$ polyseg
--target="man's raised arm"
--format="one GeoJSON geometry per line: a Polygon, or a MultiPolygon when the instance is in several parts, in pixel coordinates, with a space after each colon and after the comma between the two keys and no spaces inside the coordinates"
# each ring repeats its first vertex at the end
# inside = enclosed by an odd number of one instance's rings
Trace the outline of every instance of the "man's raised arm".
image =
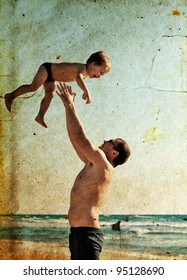
{"type": "Polygon", "coordinates": [[[101,158],[101,154],[98,148],[93,145],[86,134],[77,114],[75,109],[74,102],[75,95],[72,91],[70,87],[65,84],[59,83],[57,92],[58,95],[63,102],[65,108],[66,114],[66,121],[68,134],[71,141],[77,153],[81,159],[85,162],[87,160],[92,162],[96,162],[101,158]]]}

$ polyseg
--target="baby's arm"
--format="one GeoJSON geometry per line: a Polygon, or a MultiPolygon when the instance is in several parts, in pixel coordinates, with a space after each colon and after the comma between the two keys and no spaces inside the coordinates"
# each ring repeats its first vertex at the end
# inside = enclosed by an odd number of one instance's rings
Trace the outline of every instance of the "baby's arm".
{"type": "Polygon", "coordinates": [[[88,89],[86,84],[84,80],[84,77],[82,73],[78,73],[77,76],[76,81],[78,86],[82,89],[83,93],[82,97],[85,101],[86,99],[86,104],[92,103],[91,102],[91,96],[88,89]]]}

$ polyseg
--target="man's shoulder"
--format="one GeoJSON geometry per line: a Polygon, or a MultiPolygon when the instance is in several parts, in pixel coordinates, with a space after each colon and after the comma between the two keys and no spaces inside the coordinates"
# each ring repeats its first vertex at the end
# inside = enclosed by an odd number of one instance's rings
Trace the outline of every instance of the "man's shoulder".
{"type": "Polygon", "coordinates": [[[97,154],[98,152],[98,159],[95,163],[96,165],[100,165],[99,166],[104,168],[105,169],[113,170],[113,167],[109,160],[107,158],[105,153],[99,148],[97,148],[96,151],[97,154]]]}

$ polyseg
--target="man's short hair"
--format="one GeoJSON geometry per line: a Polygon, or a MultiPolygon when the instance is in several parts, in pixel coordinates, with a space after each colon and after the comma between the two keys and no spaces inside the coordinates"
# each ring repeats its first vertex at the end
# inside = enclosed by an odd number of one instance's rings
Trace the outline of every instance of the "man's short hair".
{"type": "Polygon", "coordinates": [[[129,157],[131,153],[130,149],[127,143],[127,142],[120,138],[116,138],[118,139],[115,139],[115,147],[116,149],[119,153],[117,157],[113,160],[114,167],[119,166],[117,165],[121,165],[126,162],[129,157]]]}
{"type": "Polygon", "coordinates": [[[94,53],[89,57],[87,61],[86,60],[87,65],[93,62],[94,62],[98,65],[100,66],[104,64],[107,66],[107,67],[109,71],[111,66],[110,60],[107,55],[106,55],[104,51],[99,51],[95,53],[94,53]]]}

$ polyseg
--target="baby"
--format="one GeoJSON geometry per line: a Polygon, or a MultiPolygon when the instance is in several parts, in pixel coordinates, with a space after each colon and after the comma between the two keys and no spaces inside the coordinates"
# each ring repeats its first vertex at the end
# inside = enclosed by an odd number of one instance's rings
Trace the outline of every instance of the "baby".
{"type": "Polygon", "coordinates": [[[64,82],[69,82],[76,81],[78,85],[83,92],[82,99],[86,100],[86,104],[91,103],[91,96],[86,84],[84,80],[86,77],[93,78],[99,78],[110,71],[111,65],[110,60],[107,56],[103,51],[101,51],[94,53],[90,56],[85,64],[73,62],[74,63],[67,62],[57,63],[53,63],[47,62],[42,64],[39,68],[31,84],[19,86],[15,91],[5,94],[5,104],[9,112],[11,112],[11,108],[12,102],[15,98],[26,93],[36,91],[43,84],[45,95],[41,102],[39,112],[35,119],[37,122],[46,128],[48,127],[44,120],[44,116],[48,109],[52,99],[55,93],[55,81],[64,82]]]}

